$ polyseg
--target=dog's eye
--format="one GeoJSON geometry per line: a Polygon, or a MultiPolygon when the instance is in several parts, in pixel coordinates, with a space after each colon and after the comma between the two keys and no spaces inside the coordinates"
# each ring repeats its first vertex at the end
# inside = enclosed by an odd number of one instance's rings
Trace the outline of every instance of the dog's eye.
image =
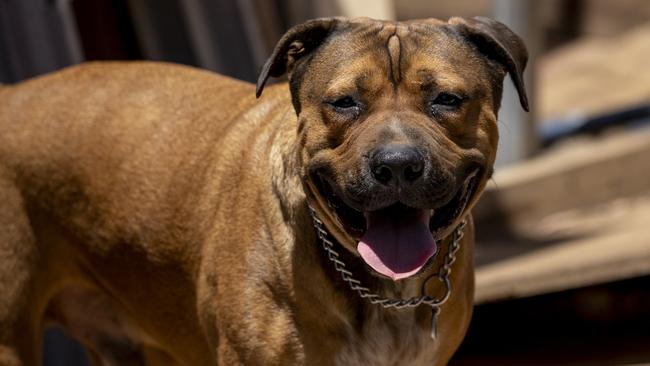
{"type": "Polygon", "coordinates": [[[360,106],[359,105],[353,98],[349,96],[345,96],[337,99],[329,103],[336,108],[341,110],[345,110],[353,108],[357,108],[360,106]]]}
{"type": "Polygon", "coordinates": [[[450,93],[444,92],[440,92],[436,97],[431,103],[433,105],[440,105],[454,107],[458,106],[463,102],[463,98],[457,95],[450,93]]]}

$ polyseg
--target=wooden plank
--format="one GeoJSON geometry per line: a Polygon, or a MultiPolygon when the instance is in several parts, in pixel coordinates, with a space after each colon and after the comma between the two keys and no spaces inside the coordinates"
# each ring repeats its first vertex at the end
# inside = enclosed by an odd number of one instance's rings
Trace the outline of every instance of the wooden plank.
{"type": "Polygon", "coordinates": [[[650,131],[638,131],[634,133],[619,134],[593,142],[574,143],[520,165],[498,172],[493,180],[497,183],[488,189],[475,211],[477,226],[477,290],[476,299],[478,303],[530,296],[640,276],[650,275],[650,146],[650,131]]]}
{"type": "MultiPolygon", "coordinates": [[[[564,237],[569,239],[560,241],[516,255],[477,268],[477,282],[476,302],[481,303],[512,298],[525,297],[642,276],[650,275],[650,201],[650,194],[644,197],[619,200],[587,209],[574,210],[550,215],[541,220],[531,236],[538,238],[564,237]]],[[[506,245],[515,250],[520,243],[512,242],[506,245]]]]}
{"type": "Polygon", "coordinates": [[[563,210],[603,203],[616,198],[632,196],[650,191],[650,129],[585,142],[571,143],[539,157],[518,165],[497,171],[493,179],[493,184],[489,186],[474,211],[476,221],[488,220],[497,213],[508,217],[514,225],[535,222],[546,215],[563,210]]]}

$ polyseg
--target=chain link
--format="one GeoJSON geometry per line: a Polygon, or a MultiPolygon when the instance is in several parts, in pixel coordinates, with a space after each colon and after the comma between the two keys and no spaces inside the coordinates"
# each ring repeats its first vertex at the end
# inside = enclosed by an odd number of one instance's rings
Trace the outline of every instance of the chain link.
{"type": "MultiPolygon", "coordinates": [[[[333,263],[336,271],[340,273],[342,278],[349,286],[354,291],[362,298],[367,299],[373,304],[378,304],[385,308],[394,308],[399,309],[409,307],[416,307],[422,304],[426,304],[434,309],[434,322],[436,317],[440,310],[439,308],[449,299],[452,291],[450,278],[453,263],[456,261],[456,254],[460,248],[460,242],[463,237],[466,221],[464,218],[454,231],[452,240],[439,272],[428,277],[424,282],[422,288],[422,296],[405,299],[393,299],[384,297],[372,292],[369,288],[366,287],[347,270],[344,262],[339,259],[339,254],[334,248],[334,243],[328,239],[328,233],[323,223],[317,216],[315,209],[309,204],[309,209],[313,220],[315,229],[329,260],[333,263]],[[444,286],[444,294],[439,298],[435,298],[424,294],[426,285],[430,279],[436,277],[444,286]]],[[[432,329],[432,337],[434,337],[435,329],[432,329]]]]}

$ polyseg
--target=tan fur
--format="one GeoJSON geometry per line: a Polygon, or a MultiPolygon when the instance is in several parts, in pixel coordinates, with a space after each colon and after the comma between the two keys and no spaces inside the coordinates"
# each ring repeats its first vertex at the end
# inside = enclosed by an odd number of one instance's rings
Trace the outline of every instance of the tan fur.
{"type": "MultiPolygon", "coordinates": [[[[383,127],[393,123],[396,129],[418,128],[444,158],[447,169],[459,167],[469,154],[480,154],[491,169],[496,147],[496,107],[501,81],[487,75],[488,65],[470,46],[436,31],[437,25],[426,25],[427,32],[417,36],[414,30],[426,23],[382,23],[364,19],[348,23],[352,31],[334,37],[313,56],[300,85],[301,113],[297,119],[286,83],[267,88],[257,102],[253,85],[191,68],[159,63],[88,63],[0,90],[0,365],[40,365],[41,332],[50,321],[61,324],[88,346],[95,362],[102,365],[152,364],[157,365],[445,365],[458,346],[470,321],[473,294],[472,225],[468,226],[452,275],[453,294],[441,311],[439,340],[429,339],[430,308],[387,310],[367,303],[345,287],[318,246],[305,201],[307,194],[319,200],[306,175],[306,164],[319,154],[333,161],[342,182],[349,178],[344,169],[354,170],[355,159],[383,127]],[[440,86],[471,91],[475,96],[461,114],[436,127],[416,109],[418,89],[433,78],[440,86]],[[364,124],[350,126],[322,108],[322,95],[352,88],[359,75],[375,108],[364,124]],[[338,144],[334,155],[330,143],[338,144]],[[391,81],[390,72],[400,74],[391,81]]],[[[320,204],[318,211],[341,244],[342,258],[354,265],[357,275],[387,297],[418,296],[424,275],[437,271],[442,254],[426,274],[395,283],[373,276],[360,265],[352,241],[320,204]]],[[[299,67],[301,49],[291,49],[287,65],[299,67]]],[[[432,284],[427,291],[437,293],[441,287],[432,284]]]]}

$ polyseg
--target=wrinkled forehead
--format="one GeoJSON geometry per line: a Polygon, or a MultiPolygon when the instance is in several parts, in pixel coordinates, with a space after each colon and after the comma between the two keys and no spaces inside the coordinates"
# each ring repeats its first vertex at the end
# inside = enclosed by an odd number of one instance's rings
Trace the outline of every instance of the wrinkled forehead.
{"type": "Polygon", "coordinates": [[[343,87],[368,88],[367,84],[388,83],[395,86],[405,83],[416,83],[470,88],[481,81],[481,73],[485,72],[486,64],[458,34],[447,23],[430,20],[403,22],[363,21],[351,21],[337,29],[314,56],[311,65],[314,77],[327,82],[327,88],[339,88],[343,87]]]}

